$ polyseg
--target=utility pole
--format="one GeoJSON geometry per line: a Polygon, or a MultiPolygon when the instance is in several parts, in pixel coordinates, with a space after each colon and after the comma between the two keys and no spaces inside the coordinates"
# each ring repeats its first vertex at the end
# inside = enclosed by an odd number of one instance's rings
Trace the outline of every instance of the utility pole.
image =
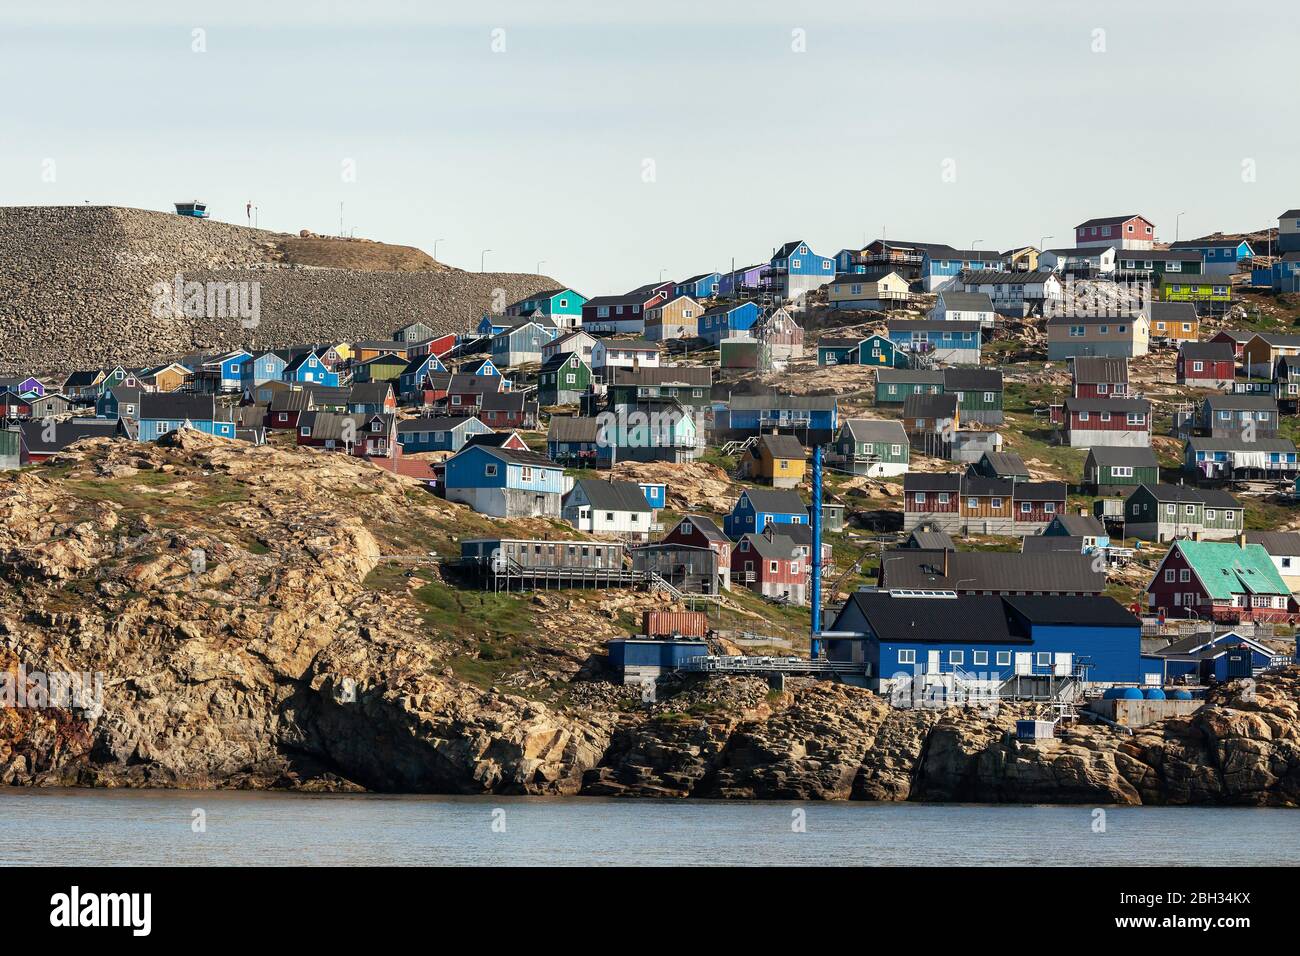
{"type": "Polygon", "coordinates": [[[539,260],[537,263],[536,274],[540,276],[541,274],[541,266],[548,260],[539,260]]]}
{"type": "Polygon", "coordinates": [[[1177,242],[1179,238],[1180,232],[1180,224],[1181,216],[1185,214],[1185,212],[1179,212],[1176,216],[1176,222],[1175,241],[1177,242]]]}
{"type": "Polygon", "coordinates": [[[490,249],[485,249],[481,251],[480,266],[480,273],[485,272],[485,258],[488,253],[493,251],[490,249]]]}
{"type": "Polygon", "coordinates": [[[822,531],[823,506],[822,508],[823,452],[822,444],[817,444],[813,449],[812,472],[812,534],[811,575],[810,660],[816,660],[820,657],[821,649],[820,635],[822,631],[821,609],[822,531]]]}
{"type": "Polygon", "coordinates": [[[434,239],[433,255],[433,259],[437,262],[438,249],[438,245],[441,241],[445,240],[441,238],[434,239]]]}

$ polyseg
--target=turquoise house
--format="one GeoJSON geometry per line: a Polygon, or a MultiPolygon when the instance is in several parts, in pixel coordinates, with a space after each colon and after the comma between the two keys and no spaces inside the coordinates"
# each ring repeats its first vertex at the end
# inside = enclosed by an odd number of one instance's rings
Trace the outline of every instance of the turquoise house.
{"type": "Polygon", "coordinates": [[[571,289],[564,288],[541,291],[508,306],[505,311],[506,316],[517,317],[530,317],[537,313],[552,319],[558,328],[577,328],[581,326],[582,308],[588,299],[571,289]]]}

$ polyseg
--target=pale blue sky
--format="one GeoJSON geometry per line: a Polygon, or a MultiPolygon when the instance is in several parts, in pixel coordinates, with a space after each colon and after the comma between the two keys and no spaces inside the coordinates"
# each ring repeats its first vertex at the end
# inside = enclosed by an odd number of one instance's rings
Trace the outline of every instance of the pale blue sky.
{"type": "Polygon", "coordinates": [[[643,282],[760,261],[785,239],[805,238],[823,255],[880,236],[1001,249],[1054,235],[1047,245],[1069,245],[1074,224],[1090,217],[1141,211],[1168,241],[1182,210],[1181,236],[1260,227],[1300,201],[1300,127],[1295,106],[1294,6],[1275,1],[1237,8],[1218,2],[932,2],[888,3],[652,2],[247,2],[7,0],[0,10],[0,180],[3,204],[97,203],[168,209],[175,199],[203,197],[217,218],[242,223],[249,198],[267,229],[337,232],[342,200],[346,227],[363,236],[419,246],[453,265],[476,270],[485,247],[489,269],[546,272],[589,295],[623,291],[643,282]],[[206,54],[190,51],[195,28],[206,30],[206,54]],[[806,53],[791,51],[795,29],[806,31],[806,53]],[[492,30],[505,30],[505,52],[492,52],[492,30]],[[1256,182],[1242,182],[1242,160],[1255,162],[1256,182]],[[355,161],[356,182],[342,182],[342,163],[355,161]],[[1105,30],[1105,52],[1093,53],[1094,29],[1105,30]],[[955,160],[956,182],[941,179],[946,159],[955,160]],[[655,182],[642,181],[645,159],[655,161],[655,182]],[[55,182],[41,179],[44,161],[54,160],[55,182]]]}

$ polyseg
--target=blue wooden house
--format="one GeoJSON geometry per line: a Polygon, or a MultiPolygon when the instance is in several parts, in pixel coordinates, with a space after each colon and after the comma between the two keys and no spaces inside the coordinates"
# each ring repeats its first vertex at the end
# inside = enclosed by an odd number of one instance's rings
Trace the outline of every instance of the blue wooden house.
{"type": "Polygon", "coordinates": [[[493,362],[491,358],[484,357],[461,365],[456,370],[457,374],[484,377],[496,377],[504,379],[503,373],[493,362]]]}
{"type": "Polygon", "coordinates": [[[666,484],[642,481],[637,483],[651,508],[657,511],[666,507],[666,484]]]}
{"type": "Polygon", "coordinates": [[[241,389],[243,380],[243,364],[252,356],[247,351],[239,350],[224,355],[204,363],[196,376],[196,382],[204,391],[236,391],[241,389]]]}
{"type": "Polygon", "coordinates": [[[719,305],[709,309],[702,313],[699,319],[699,336],[714,345],[719,345],[722,340],[750,330],[761,316],[759,306],[753,300],[735,303],[719,305]]]}
{"type": "Polygon", "coordinates": [[[328,387],[338,387],[339,381],[338,373],[330,370],[315,351],[307,351],[296,356],[285,364],[283,378],[285,382],[292,383],[322,385],[328,387]]]}
{"type": "Polygon", "coordinates": [[[473,415],[450,417],[424,417],[399,421],[397,425],[397,439],[404,453],[446,451],[459,452],[471,437],[482,434],[493,434],[493,430],[473,415]]]}
{"type": "Polygon", "coordinates": [[[731,512],[724,519],[724,531],[731,540],[738,540],[746,533],[760,534],[770,524],[806,524],[809,520],[807,508],[797,491],[790,489],[746,489],[739,496],[731,512]]]}
{"type": "Polygon", "coordinates": [[[945,246],[935,246],[923,249],[920,269],[922,286],[928,292],[933,292],[956,277],[964,270],[977,271],[992,268],[998,268],[1004,257],[1001,253],[991,250],[959,250],[945,246]]]}
{"type": "Polygon", "coordinates": [[[1240,260],[1253,258],[1255,254],[1249,242],[1243,239],[1198,239],[1173,242],[1169,247],[1171,251],[1197,253],[1203,258],[1203,272],[1208,275],[1229,275],[1240,271],[1238,265],[1240,260]]]}
{"type": "Polygon", "coordinates": [[[497,367],[510,367],[531,363],[542,364],[542,347],[558,336],[558,330],[552,326],[547,327],[535,322],[527,322],[503,331],[491,338],[491,357],[497,367]]]}
{"type": "Polygon", "coordinates": [[[136,420],[140,412],[142,389],[119,386],[101,394],[96,401],[96,416],[102,418],[136,420]]]}
{"type": "Polygon", "coordinates": [[[673,297],[688,296],[698,301],[714,297],[719,294],[722,277],[719,272],[711,272],[690,277],[675,284],[673,297]]]}
{"type": "Polygon", "coordinates": [[[563,495],[567,489],[562,467],[537,453],[510,448],[473,444],[464,447],[445,462],[444,488],[447,499],[467,504],[478,513],[496,517],[561,517],[563,495]]]}
{"type": "Polygon", "coordinates": [[[1140,621],[1111,598],[1048,595],[1026,596],[967,595],[903,596],[883,591],[856,591],[828,628],[838,636],[827,639],[827,659],[862,664],[867,686],[880,693],[906,692],[909,688],[960,681],[991,690],[1016,675],[1045,683],[1072,677],[1091,683],[1138,683],[1141,678],[1140,621]]]}
{"type": "Polygon", "coordinates": [[[836,275],[851,274],[860,274],[866,271],[867,266],[862,260],[862,254],[860,250],[846,248],[840,250],[834,255],[835,271],[836,275]]]}
{"type": "Polygon", "coordinates": [[[800,298],[809,291],[813,291],[833,280],[835,273],[835,261],[832,257],[817,255],[805,241],[800,240],[785,243],[775,252],[761,278],[761,283],[764,289],[779,298],[788,300],[800,298]]]}
{"type": "Polygon", "coordinates": [[[1229,673],[1229,651],[1244,649],[1249,656],[1251,673],[1257,668],[1268,667],[1276,655],[1271,649],[1251,638],[1243,636],[1233,630],[1213,636],[1205,631],[1177,640],[1158,650],[1143,655],[1144,682],[1155,684],[1171,682],[1186,678],[1206,682],[1210,676],[1221,683],[1234,676],[1249,676],[1229,673]]]}
{"type": "Polygon", "coordinates": [[[905,354],[928,354],[937,362],[948,364],[980,364],[982,348],[982,331],[980,323],[975,321],[931,320],[898,320],[890,323],[887,330],[888,338],[905,354]]]}
{"type": "Polygon", "coordinates": [[[726,403],[719,403],[714,410],[715,433],[719,438],[734,439],[754,435],[777,433],[793,434],[808,446],[832,441],[839,427],[838,404],[836,396],[797,396],[777,394],[752,396],[733,395],[726,403]]]}
{"type": "Polygon", "coordinates": [[[269,382],[284,381],[284,371],[287,361],[285,354],[275,351],[266,351],[255,355],[248,356],[241,365],[241,390],[246,391],[269,382]]]}
{"type": "Polygon", "coordinates": [[[191,427],[205,433],[227,438],[235,438],[236,424],[228,409],[218,405],[212,395],[165,393],[145,393],[141,395],[138,436],[140,441],[152,441],[182,427],[191,427]]]}
{"type": "Polygon", "coordinates": [[[493,337],[508,329],[514,327],[518,319],[504,314],[484,314],[480,321],[474,329],[479,335],[493,337]]]}
{"type": "Polygon", "coordinates": [[[438,357],[432,354],[418,356],[410,360],[399,376],[398,391],[403,398],[417,397],[421,395],[426,375],[431,372],[447,372],[447,369],[438,357]]]}

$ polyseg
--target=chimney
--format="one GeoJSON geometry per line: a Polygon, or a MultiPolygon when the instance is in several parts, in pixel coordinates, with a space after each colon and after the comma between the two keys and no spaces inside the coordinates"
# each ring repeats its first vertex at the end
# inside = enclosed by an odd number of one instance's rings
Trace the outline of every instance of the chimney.
{"type": "Polygon", "coordinates": [[[1247,543],[1246,534],[1245,536],[1244,532],[1238,535],[1237,542],[1240,548],[1244,549],[1247,543]]]}
{"type": "Polygon", "coordinates": [[[945,547],[942,552],[943,556],[942,573],[945,578],[949,573],[949,550],[945,547]]]}

